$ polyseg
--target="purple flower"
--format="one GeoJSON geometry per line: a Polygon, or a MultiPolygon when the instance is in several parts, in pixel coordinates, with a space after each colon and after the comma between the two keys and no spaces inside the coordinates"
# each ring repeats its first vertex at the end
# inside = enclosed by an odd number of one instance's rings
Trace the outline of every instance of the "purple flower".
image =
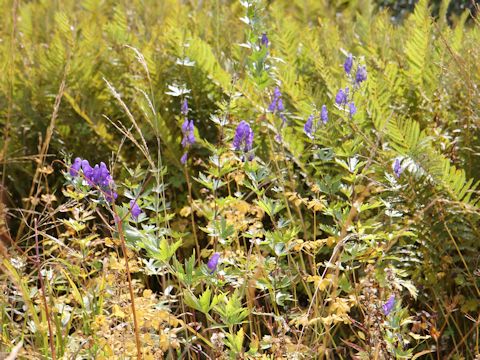
{"type": "Polygon", "coordinates": [[[397,158],[394,163],[393,166],[393,170],[396,177],[399,178],[403,171],[403,168],[402,168],[400,159],[397,158]]]}
{"type": "Polygon", "coordinates": [[[236,151],[244,150],[244,152],[248,152],[252,150],[253,146],[253,138],[254,134],[249,124],[245,121],[241,121],[236,130],[233,140],[233,146],[236,151]],[[241,148],[243,144],[243,149],[241,148]]]}
{"type": "Polygon", "coordinates": [[[344,69],[346,73],[346,74],[350,74],[353,64],[353,57],[350,53],[345,61],[344,65],[344,69]]]}
{"type": "Polygon", "coordinates": [[[88,183],[92,186],[94,185],[94,183],[92,179],[93,173],[93,169],[90,165],[88,161],[89,160],[82,160],[82,161],[81,165],[84,176],[88,183]]]}
{"type": "Polygon", "coordinates": [[[186,116],[187,115],[189,110],[188,103],[187,99],[185,98],[181,108],[181,113],[186,116]]]}
{"type": "Polygon", "coordinates": [[[284,109],[283,100],[280,98],[279,97],[277,104],[277,111],[284,111],[284,109]]]}
{"type": "Polygon", "coordinates": [[[384,305],[382,306],[384,315],[387,316],[388,316],[393,309],[395,305],[395,295],[391,295],[390,297],[384,305]]]}
{"type": "Polygon", "coordinates": [[[185,152],[182,156],[180,160],[183,165],[186,164],[188,157],[188,152],[185,152]]]}
{"type": "Polygon", "coordinates": [[[326,105],[322,105],[322,107],[320,117],[320,118],[324,125],[325,124],[328,122],[328,111],[326,105]]]}
{"type": "Polygon", "coordinates": [[[82,160],[80,157],[76,157],[74,160],[74,161],[70,168],[70,172],[69,170],[71,176],[77,176],[79,170],[80,170],[82,162],[82,160]]]}
{"type": "Polygon", "coordinates": [[[354,102],[350,102],[349,106],[350,118],[351,118],[356,114],[357,110],[356,106],[355,106],[354,102]]]}
{"type": "Polygon", "coordinates": [[[261,44],[266,47],[268,47],[269,43],[269,40],[266,33],[263,33],[261,37],[261,44]]]}
{"type": "Polygon", "coordinates": [[[304,131],[307,135],[307,136],[311,138],[312,136],[313,118],[314,118],[313,115],[310,115],[307,120],[304,126],[304,131]]]}
{"type": "Polygon", "coordinates": [[[355,78],[355,81],[358,86],[359,84],[367,79],[367,74],[365,66],[360,66],[357,71],[355,78]]]}
{"type": "Polygon", "coordinates": [[[109,171],[105,163],[101,162],[99,166],[97,163],[93,169],[91,179],[95,185],[96,185],[103,188],[108,188],[112,182],[113,181],[109,171]]]}
{"type": "Polygon", "coordinates": [[[103,193],[105,197],[105,199],[109,202],[113,202],[113,200],[117,199],[118,195],[117,192],[114,191],[109,189],[109,190],[104,191],[103,193]]]}
{"type": "Polygon", "coordinates": [[[101,190],[105,197],[107,201],[111,202],[119,196],[113,189],[115,185],[110,173],[105,163],[96,164],[93,168],[90,165],[88,160],[82,160],[81,158],[77,157],[72,165],[70,169],[70,174],[73,176],[77,176],[80,169],[83,171],[83,175],[89,185],[93,187],[97,187],[101,190]]]}
{"type": "Polygon", "coordinates": [[[207,265],[208,269],[210,270],[212,274],[216,271],[220,257],[220,254],[217,252],[215,252],[211,257],[208,262],[207,265]]]}
{"type": "Polygon", "coordinates": [[[273,95],[272,100],[269,106],[268,110],[273,113],[277,111],[283,111],[284,109],[283,102],[281,98],[281,93],[279,87],[275,87],[273,95]]]}
{"type": "Polygon", "coordinates": [[[340,89],[337,94],[335,98],[335,102],[339,105],[345,104],[347,101],[347,93],[342,89],[340,89]]]}
{"type": "Polygon", "coordinates": [[[182,128],[183,138],[181,144],[183,148],[185,148],[194,144],[195,142],[194,129],[194,125],[193,120],[191,120],[185,119],[184,124],[183,122],[182,128]]]}
{"type": "Polygon", "coordinates": [[[131,200],[130,203],[131,214],[135,221],[142,212],[141,208],[139,206],[135,200],[131,200]]]}

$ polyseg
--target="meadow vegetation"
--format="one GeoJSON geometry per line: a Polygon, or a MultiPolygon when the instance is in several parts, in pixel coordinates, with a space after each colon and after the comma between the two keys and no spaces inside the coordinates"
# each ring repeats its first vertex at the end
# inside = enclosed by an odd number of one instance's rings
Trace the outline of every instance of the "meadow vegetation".
{"type": "Polygon", "coordinates": [[[480,359],[480,167],[478,163],[480,151],[480,23],[473,10],[451,11],[453,2],[419,0],[413,10],[400,19],[373,0],[184,1],[96,0],[30,1],[0,0],[0,73],[1,174],[0,231],[0,352],[11,359],[368,359],[480,359]]]}

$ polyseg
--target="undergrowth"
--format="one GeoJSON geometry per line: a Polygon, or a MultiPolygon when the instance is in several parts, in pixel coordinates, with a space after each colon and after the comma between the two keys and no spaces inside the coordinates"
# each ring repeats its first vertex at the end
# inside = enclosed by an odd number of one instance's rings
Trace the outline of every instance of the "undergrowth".
{"type": "Polygon", "coordinates": [[[11,11],[0,23],[0,87],[2,190],[0,208],[0,309],[1,323],[0,352],[28,359],[159,359],[163,358],[260,359],[472,359],[479,357],[480,292],[478,167],[479,135],[480,27],[477,19],[468,12],[446,19],[450,1],[443,0],[434,19],[427,0],[421,0],[401,24],[393,23],[388,12],[379,10],[373,1],[260,1],[222,2],[63,1],[59,3],[0,0],[1,7],[11,11]]]}

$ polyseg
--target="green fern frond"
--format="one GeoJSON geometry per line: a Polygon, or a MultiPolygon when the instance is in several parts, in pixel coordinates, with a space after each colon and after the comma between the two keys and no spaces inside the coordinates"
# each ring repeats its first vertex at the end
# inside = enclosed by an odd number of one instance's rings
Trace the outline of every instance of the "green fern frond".
{"type": "Polygon", "coordinates": [[[424,80],[425,74],[425,70],[428,64],[429,54],[429,44],[431,29],[431,20],[428,5],[428,0],[420,0],[417,4],[414,12],[409,21],[409,23],[406,29],[409,33],[408,39],[405,46],[405,54],[407,59],[408,67],[407,72],[411,81],[416,85],[421,86],[424,80]]]}

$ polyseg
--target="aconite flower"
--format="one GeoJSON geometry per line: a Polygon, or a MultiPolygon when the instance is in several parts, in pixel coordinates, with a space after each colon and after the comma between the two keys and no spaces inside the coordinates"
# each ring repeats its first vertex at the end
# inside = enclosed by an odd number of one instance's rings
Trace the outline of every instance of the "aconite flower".
{"type": "Polygon", "coordinates": [[[350,102],[349,107],[350,118],[351,117],[352,117],[356,114],[357,110],[356,106],[355,106],[354,102],[350,102]]]}
{"type": "Polygon", "coordinates": [[[393,166],[393,170],[396,177],[399,178],[403,171],[403,168],[402,168],[400,159],[397,158],[394,162],[393,166]]]}
{"type": "MultiPolygon", "coordinates": [[[[234,149],[237,151],[242,151],[246,153],[250,152],[253,148],[253,139],[254,135],[253,131],[248,123],[242,120],[237,127],[235,133],[232,144],[234,149]]],[[[253,154],[250,154],[249,159],[253,159],[253,154]]]]}
{"type": "Polygon", "coordinates": [[[82,161],[83,160],[79,157],[76,157],[72,165],[71,166],[69,171],[71,176],[76,176],[81,167],[82,161]]]}
{"type": "Polygon", "coordinates": [[[324,125],[325,124],[328,122],[328,111],[326,105],[322,105],[320,117],[320,118],[324,125]]]}
{"type": "Polygon", "coordinates": [[[347,74],[350,74],[353,64],[353,58],[352,54],[349,54],[346,59],[344,65],[344,69],[347,74]]]}
{"type": "Polygon", "coordinates": [[[312,137],[313,119],[314,119],[313,115],[310,115],[307,120],[304,126],[304,130],[308,137],[312,137]]]}
{"type": "Polygon", "coordinates": [[[217,268],[220,257],[220,254],[217,252],[215,252],[208,261],[207,266],[211,273],[215,272],[217,268]]]}
{"type": "Polygon", "coordinates": [[[189,110],[188,103],[187,99],[185,97],[183,104],[182,102],[181,113],[186,116],[187,115],[189,110]]]}
{"type": "Polygon", "coordinates": [[[268,109],[271,112],[280,112],[284,110],[283,99],[282,101],[281,95],[282,97],[279,87],[276,87],[274,90],[273,97],[268,109]]]}
{"type": "Polygon", "coordinates": [[[194,144],[195,142],[194,129],[194,125],[193,120],[191,120],[185,119],[184,124],[183,122],[182,128],[183,138],[181,143],[184,148],[185,148],[194,144]]]}
{"type": "Polygon", "coordinates": [[[335,96],[335,101],[338,105],[342,105],[346,103],[347,101],[347,92],[342,89],[340,89],[337,93],[336,98],[335,96]]]}
{"type": "Polygon", "coordinates": [[[269,40],[266,33],[263,33],[261,37],[261,44],[266,47],[268,47],[269,43],[269,40]]]}
{"type": "Polygon", "coordinates": [[[136,220],[138,217],[142,212],[142,211],[137,202],[135,201],[137,200],[131,200],[130,203],[130,209],[132,217],[136,220]]]}
{"type": "Polygon", "coordinates": [[[83,176],[87,182],[90,186],[99,188],[105,196],[106,200],[110,202],[117,198],[118,194],[113,190],[115,186],[114,182],[108,169],[104,162],[97,164],[92,168],[89,163],[89,161],[77,157],[72,165],[70,169],[70,174],[73,176],[77,176],[81,168],[83,176]]]}
{"type": "Polygon", "coordinates": [[[382,306],[383,312],[385,316],[389,315],[390,313],[393,309],[395,305],[395,295],[391,295],[387,302],[382,306]]]}
{"type": "Polygon", "coordinates": [[[195,143],[194,126],[193,120],[188,120],[186,117],[185,120],[183,124],[181,129],[183,134],[183,137],[181,143],[182,147],[186,150],[180,160],[182,164],[185,164],[187,160],[188,156],[188,148],[192,146],[195,143]]]}
{"type": "Polygon", "coordinates": [[[367,72],[365,66],[359,66],[359,67],[357,70],[355,78],[355,81],[357,85],[366,80],[367,78],[367,72]]]}

